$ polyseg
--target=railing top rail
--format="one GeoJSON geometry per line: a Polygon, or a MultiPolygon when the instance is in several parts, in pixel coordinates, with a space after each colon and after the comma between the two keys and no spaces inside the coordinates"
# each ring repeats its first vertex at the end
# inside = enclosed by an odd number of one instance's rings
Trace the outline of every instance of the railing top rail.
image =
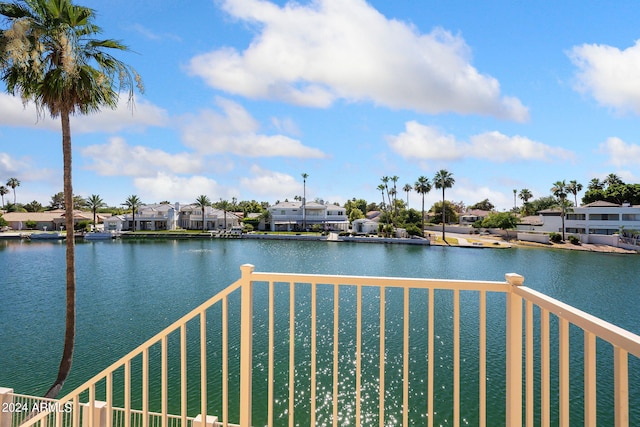
{"type": "Polygon", "coordinates": [[[482,290],[486,290],[500,292],[508,292],[509,289],[507,281],[488,281],[466,280],[436,279],[413,278],[403,277],[388,277],[364,276],[308,274],[282,273],[269,272],[252,272],[250,276],[250,280],[256,282],[268,282],[329,284],[386,287],[434,288],[439,289],[482,290]]]}
{"type": "Polygon", "coordinates": [[[554,314],[560,318],[566,319],[571,323],[605,340],[613,345],[623,349],[637,357],[640,358],[640,336],[608,322],[587,313],[581,310],[527,287],[515,287],[514,292],[525,299],[554,314]]]}

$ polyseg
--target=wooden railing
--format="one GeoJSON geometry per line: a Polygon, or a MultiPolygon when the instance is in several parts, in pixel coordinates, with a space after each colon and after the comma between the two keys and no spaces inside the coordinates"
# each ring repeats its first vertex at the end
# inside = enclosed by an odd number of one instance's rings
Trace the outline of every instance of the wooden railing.
{"type": "Polygon", "coordinates": [[[126,426],[190,427],[226,425],[325,425],[340,426],[468,424],[481,426],[586,425],[638,425],[640,415],[632,409],[638,407],[640,337],[523,286],[523,276],[507,273],[505,282],[289,274],[255,272],[252,265],[244,265],[239,280],[61,399],[56,408],[33,414],[21,425],[97,427],[126,426]],[[612,399],[608,391],[600,391],[604,384],[611,384],[612,399]]]}

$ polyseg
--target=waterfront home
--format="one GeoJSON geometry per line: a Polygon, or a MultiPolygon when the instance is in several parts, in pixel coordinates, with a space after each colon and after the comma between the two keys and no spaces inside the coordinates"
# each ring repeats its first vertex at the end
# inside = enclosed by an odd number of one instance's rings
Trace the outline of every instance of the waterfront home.
{"type": "Polygon", "coordinates": [[[463,214],[459,216],[459,223],[462,225],[471,225],[478,221],[484,220],[488,216],[490,212],[485,210],[475,209],[471,209],[473,210],[468,210],[463,214]]]}
{"type": "MultiPolygon", "coordinates": [[[[65,219],[64,210],[58,209],[54,210],[41,212],[10,212],[6,213],[2,216],[7,222],[9,227],[14,230],[27,230],[27,222],[32,221],[36,223],[34,230],[60,230],[64,229],[65,223],[65,219]]],[[[93,221],[92,213],[76,210],[74,213],[74,224],[84,221],[93,221]]],[[[98,222],[106,216],[99,216],[97,219],[98,222]]]]}
{"type": "MultiPolygon", "coordinates": [[[[146,230],[150,231],[161,230],[175,230],[177,222],[177,213],[180,205],[177,202],[175,205],[165,204],[152,204],[140,206],[136,211],[135,216],[131,213],[119,216],[122,221],[120,226],[122,230],[146,230]]],[[[118,220],[114,220],[113,223],[118,224],[118,220]]],[[[105,229],[113,229],[109,228],[105,224],[105,229]]],[[[113,228],[112,223],[107,224],[113,228]]],[[[117,224],[114,231],[117,231],[117,224]]]]}
{"type": "Polygon", "coordinates": [[[352,229],[354,233],[361,234],[377,234],[378,230],[379,222],[371,220],[366,218],[358,219],[352,222],[352,229]]]}
{"type": "MultiPolygon", "coordinates": [[[[640,205],[618,204],[602,201],[597,201],[578,207],[568,208],[565,213],[564,228],[564,233],[578,236],[583,243],[589,243],[606,244],[614,246],[625,246],[619,242],[619,234],[625,230],[633,234],[633,231],[640,230],[640,205]]],[[[560,208],[542,210],[538,214],[539,219],[537,222],[531,221],[518,225],[518,231],[530,231],[548,233],[553,232],[562,233],[562,217],[560,208]]]]}
{"type": "Polygon", "coordinates": [[[334,230],[347,231],[349,228],[349,223],[345,208],[334,205],[327,205],[314,202],[303,203],[298,201],[292,202],[285,201],[269,207],[268,209],[271,217],[271,231],[297,231],[319,225],[324,230],[334,230]]]}
{"type": "MultiPolygon", "coordinates": [[[[229,230],[240,225],[241,221],[237,215],[230,211],[225,211],[207,206],[205,209],[205,213],[204,217],[206,230],[229,230]]],[[[180,207],[178,223],[181,228],[187,229],[202,230],[202,224],[203,218],[202,209],[193,204],[180,207]]]]}

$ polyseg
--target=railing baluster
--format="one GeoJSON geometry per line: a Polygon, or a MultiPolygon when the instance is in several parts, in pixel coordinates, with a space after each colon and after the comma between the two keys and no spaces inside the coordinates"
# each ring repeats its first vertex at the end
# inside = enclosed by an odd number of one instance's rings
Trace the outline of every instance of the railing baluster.
{"type": "Polygon", "coordinates": [[[290,296],[289,319],[289,397],[289,427],[294,427],[295,387],[295,282],[291,281],[290,284],[290,296]]]}
{"type": "Polygon", "coordinates": [[[269,331],[268,368],[268,414],[267,423],[269,427],[273,426],[274,418],[274,411],[273,407],[274,393],[274,365],[275,329],[275,286],[273,281],[269,281],[269,331]]]}
{"type": "Polygon", "coordinates": [[[94,427],[95,425],[95,384],[89,387],[89,394],[88,411],[88,421],[87,423],[88,427],[94,427]]]}
{"type": "Polygon", "coordinates": [[[434,372],[435,362],[434,358],[435,352],[434,345],[435,347],[435,317],[434,313],[435,309],[435,293],[433,288],[429,288],[428,319],[428,384],[427,388],[428,412],[428,427],[434,427],[434,372]]]}
{"type": "Polygon", "coordinates": [[[355,388],[356,393],[355,400],[355,426],[358,427],[361,425],[361,370],[362,344],[362,286],[357,286],[356,317],[356,381],[355,388]]]}
{"type": "Polygon", "coordinates": [[[506,278],[510,288],[507,294],[507,315],[506,362],[506,393],[507,397],[506,418],[506,424],[510,427],[522,426],[522,346],[523,342],[522,333],[522,298],[513,292],[513,288],[522,285],[523,277],[515,274],[506,274],[506,278]]]}
{"type": "Polygon", "coordinates": [[[541,352],[540,359],[541,367],[540,371],[541,381],[540,379],[541,387],[541,427],[549,427],[551,423],[550,418],[550,404],[551,400],[550,387],[551,372],[550,363],[550,315],[549,310],[541,309],[540,314],[540,324],[541,330],[540,334],[541,352]]]}
{"type": "Polygon", "coordinates": [[[460,291],[456,289],[453,293],[453,360],[454,364],[453,381],[453,426],[460,426],[460,291]]]}
{"type": "Polygon", "coordinates": [[[339,422],[339,407],[338,403],[339,383],[339,325],[339,284],[334,284],[334,291],[333,330],[333,406],[332,410],[333,427],[337,427],[339,422]]]}
{"type": "Polygon", "coordinates": [[[561,318],[559,322],[559,401],[560,399],[559,405],[560,425],[564,426],[568,426],[570,421],[570,411],[569,407],[570,397],[569,351],[569,322],[566,320],[561,318]]]}
{"type": "Polygon", "coordinates": [[[629,424],[629,404],[628,400],[629,396],[628,381],[628,352],[618,346],[614,346],[614,386],[615,394],[614,398],[615,410],[615,427],[627,427],[629,424]]]}
{"type": "Polygon", "coordinates": [[[317,287],[316,283],[312,283],[311,288],[311,348],[310,359],[311,357],[310,376],[311,381],[310,390],[310,398],[311,402],[310,409],[310,426],[316,426],[316,371],[317,373],[316,364],[316,354],[317,350],[316,346],[317,336],[317,287]]]}
{"type": "Polygon", "coordinates": [[[182,323],[180,326],[180,359],[181,393],[181,411],[180,415],[181,423],[181,427],[187,427],[187,378],[187,348],[186,323],[182,323]]]}
{"type": "Polygon", "coordinates": [[[402,406],[403,410],[403,426],[408,426],[409,414],[409,334],[409,289],[405,286],[403,294],[404,299],[403,302],[403,384],[402,388],[403,396],[402,406]]]}
{"type": "Polygon", "coordinates": [[[143,413],[142,426],[147,427],[148,425],[149,410],[148,408],[149,404],[148,400],[149,394],[149,352],[147,347],[142,353],[142,409],[143,413]]]}
{"type": "Polygon", "coordinates": [[[129,360],[125,363],[124,370],[124,398],[125,410],[124,414],[125,418],[125,427],[131,427],[131,396],[130,392],[131,386],[131,361],[129,360]]]}
{"type": "Polygon", "coordinates": [[[526,301],[526,312],[525,316],[526,320],[525,326],[526,332],[525,356],[526,366],[526,382],[525,386],[526,394],[526,427],[534,427],[534,361],[533,312],[533,305],[531,301],[526,301]]]}
{"type": "Polygon", "coordinates": [[[168,413],[168,344],[168,337],[165,333],[161,341],[161,401],[162,427],[168,427],[168,421],[167,417],[168,413]]]}
{"type": "Polygon", "coordinates": [[[597,377],[596,370],[596,335],[585,331],[584,334],[584,421],[584,427],[593,427],[597,426],[597,385],[596,381],[597,377]]]}
{"type": "Polygon", "coordinates": [[[385,393],[385,337],[386,309],[385,310],[386,303],[386,290],[384,286],[380,286],[380,305],[379,328],[380,332],[379,345],[380,349],[379,354],[379,427],[385,427],[385,407],[384,409],[385,399],[384,397],[385,393]]]}
{"type": "Polygon", "coordinates": [[[109,372],[106,377],[105,388],[106,412],[106,427],[112,427],[113,423],[113,373],[109,372]]]}
{"type": "Polygon", "coordinates": [[[486,367],[486,333],[487,329],[486,324],[486,291],[482,290],[479,296],[479,359],[479,427],[486,427],[486,380],[487,376],[486,367]]]}
{"type": "Polygon", "coordinates": [[[201,369],[200,378],[201,387],[200,406],[200,414],[204,423],[206,424],[207,408],[208,404],[207,391],[207,321],[206,310],[202,309],[200,313],[200,365],[201,369]]]}
{"type": "Polygon", "coordinates": [[[229,376],[228,359],[229,355],[228,346],[228,330],[229,326],[228,305],[228,298],[224,297],[221,302],[222,308],[222,321],[221,325],[222,329],[222,417],[225,427],[228,425],[229,414],[228,401],[229,389],[228,380],[229,376]]]}

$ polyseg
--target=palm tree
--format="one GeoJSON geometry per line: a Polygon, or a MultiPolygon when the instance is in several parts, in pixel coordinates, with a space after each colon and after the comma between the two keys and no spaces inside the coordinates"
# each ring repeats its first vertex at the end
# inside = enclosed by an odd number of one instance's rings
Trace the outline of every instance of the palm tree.
{"type": "Polygon", "coordinates": [[[424,235],[424,196],[431,191],[432,187],[431,183],[430,183],[428,177],[420,176],[414,185],[414,190],[418,193],[422,195],[422,231],[424,235]]]}
{"type": "Polygon", "coordinates": [[[202,213],[202,232],[205,233],[206,231],[205,208],[211,205],[211,202],[209,198],[205,195],[199,195],[196,200],[195,205],[201,209],[202,213]]]}
{"type": "Polygon", "coordinates": [[[513,189],[514,206],[514,213],[517,209],[517,189],[513,189]]]}
{"type": "MultiPolygon", "coordinates": [[[[10,28],[1,32],[3,40],[0,44],[0,74],[10,94],[19,96],[25,101],[33,101],[39,114],[61,119],[66,230],[72,232],[74,227],[70,116],[77,114],[83,115],[98,111],[105,106],[112,108],[117,107],[120,90],[128,91],[129,100],[133,100],[133,87],[136,82],[142,91],[140,78],[133,69],[115,58],[111,52],[129,50],[118,41],[94,39],[103,30],[94,23],[95,14],[92,9],[72,4],[71,0],[18,0],[0,3],[0,15],[5,18],[10,28]]],[[[53,398],[58,395],[71,369],[75,337],[75,242],[73,238],[66,238],[66,319],[64,345],[57,378],[44,397],[53,398]]]]}
{"type": "Polygon", "coordinates": [[[2,200],[2,206],[3,210],[5,208],[4,195],[8,194],[10,192],[7,187],[3,186],[0,186],[0,196],[2,200]]]}
{"type": "Polygon", "coordinates": [[[551,191],[555,197],[557,197],[560,201],[561,209],[562,231],[562,240],[565,241],[565,202],[567,195],[567,185],[564,180],[562,181],[558,181],[553,184],[551,191]]]}
{"type": "Polygon", "coordinates": [[[409,208],[409,194],[412,189],[413,189],[411,185],[411,184],[406,183],[403,187],[403,191],[406,193],[407,209],[409,208]]]}
{"type": "Polygon", "coordinates": [[[579,183],[575,180],[571,180],[567,185],[566,188],[567,192],[573,194],[574,198],[575,206],[578,206],[577,201],[577,194],[582,190],[583,186],[583,185],[579,183]]]}
{"type": "Polygon", "coordinates": [[[529,202],[527,201],[533,197],[533,195],[530,190],[525,188],[525,189],[520,190],[519,195],[519,197],[525,204],[529,202]]]}
{"type": "Polygon", "coordinates": [[[609,187],[613,185],[624,184],[624,183],[620,177],[613,173],[611,173],[603,180],[603,184],[607,185],[609,187]]]}
{"type": "Polygon", "coordinates": [[[594,178],[590,180],[590,181],[587,188],[589,191],[596,190],[603,190],[604,188],[604,183],[597,178],[594,178]]]}
{"type": "Polygon", "coordinates": [[[301,175],[303,179],[303,197],[302,204],[303,224],[303,229],[306,229],[306,179],[310,176],[306,173],[302,173],[301,175]]]}
{"type": "Polygon", "coordinates": [[[134,233],[136,230],[135,215],[136,211],[141,205],[142,204],[140,198],[136,195],[131,195],[124,201],[123,205],[132,210],[132,222],[133,224],[132,226],[134,233]]]}
{"type": "Polygon", "coordinates": [[[223,209],[223,219],[225,233],[227,230],[227,209],[228,211],[230,205],[228,201],[221,198],[219,203],[217,204],[219,209],[223,209]]]}
{"type": "Polygon", "coordinates": [[[97,210],[107,205],[105,203],[98,195],[93,194],[85,200],[86,206],[91,210],[93,214],[93,218],[94,232],[97,226],[96,219],[97,210]]]}
{"type": "Polygon", "coordinates": [[[446,244],[445,233],[445,189],[450,188],[454,185],[455,181],[452,174],[446,170],[442,169],[436,173],[433,179],[434,185],[436,189],[442,189],[443,200],[442,207],[442,238],[446,244]]]}
{"type": "Polygon", "coordinates": [[[380,209],[384,209],[383,208],[385,204],[384,192],[385,188],[384,184],[380,184],[377,186],[377,190],[381,191],[382,199],[382,203],[380,207],[380,209]]]}
{"type": "Polygon", "coordinates": [[[14,196],[14,200],[13,204],[15,205],[16,203],[16,190],[15,192],[16,187],[20,186],[21,182],[16,178],[9,178],[6,183],[7,186],[12,188],[14,196]]]}

